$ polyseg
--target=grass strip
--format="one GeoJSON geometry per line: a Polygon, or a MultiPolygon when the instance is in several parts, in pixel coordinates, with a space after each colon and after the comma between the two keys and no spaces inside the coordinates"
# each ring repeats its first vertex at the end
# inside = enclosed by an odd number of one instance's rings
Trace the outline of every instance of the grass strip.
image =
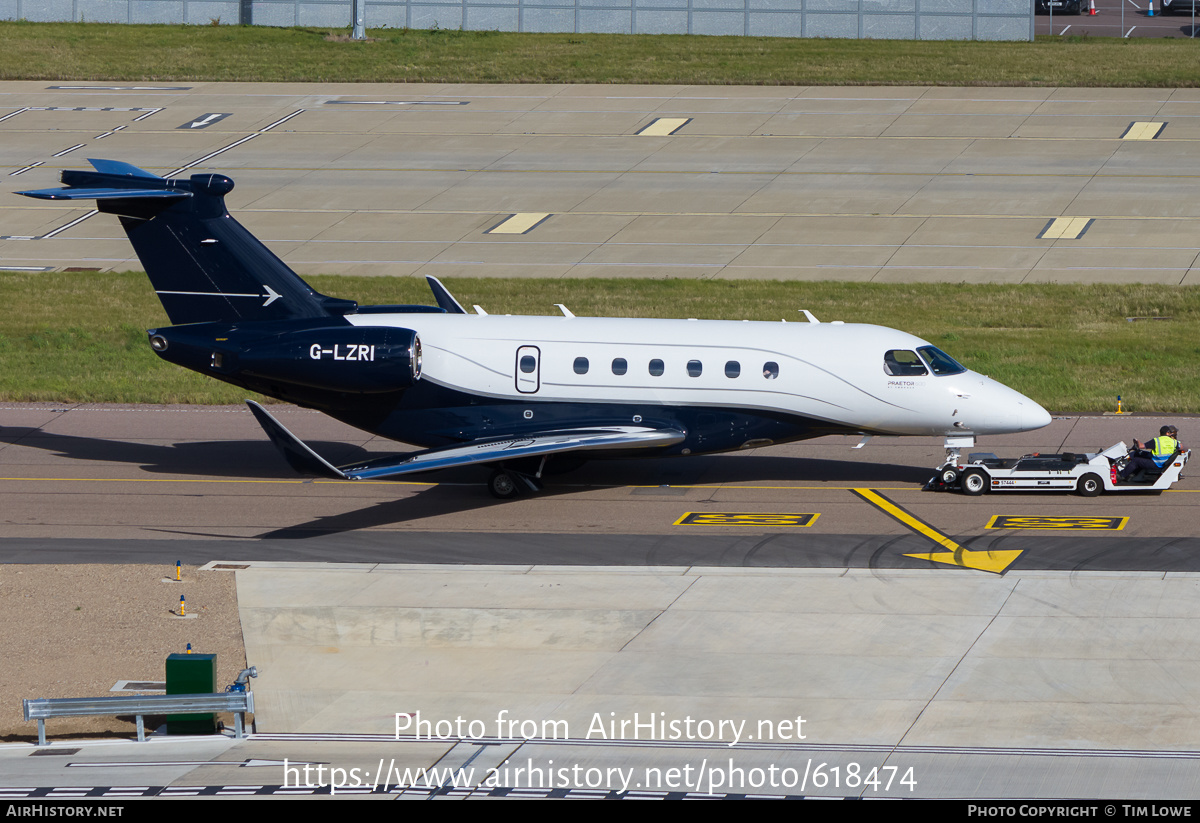
{"type": "Polygon", "coordinates": [[[92,23],[36,23],[0,22],[0,80],[324,82],[555,83],[735,85],[906,85],[1182,88],[1200,86],[1200,72],[1196,72],[1197,40],[1174,38],[1039,37],[1035,42],[990,42],[805,39],[670,35],[538,34],[485,31],[372,29],[367,42],[349,41],[346,30],[228,26],[125,25],[92,23]]]}
{"type": "MultiPolygon", "coordinates": [[[[554,303],[564,303],[579,316],[685,317],[799,322],[798,309],[810,309],[820,320],[871,323],[903,329],[939,345],[970,368],[1001,380],[1055,411],[1087,413],[1114,410],[1118,394],[1134,412],[1200,413],[1200,288],[1153,285],[1022,285],[892,284],[605,279],[554,280],[479,278],[454,280],[447,284],[464,305],[479,304],[492,313],[557,314],[554,303]],[[1128,321],[1128,317],[1168,319],[1128,321]]],[[[146,343],[145,329],[169,324],[146,279],[141,273],[0,273],[0,400],[14,401],[225,404],[241,402],[246,392],[159,360],[146,343]]],[[[319,276],[307,278],[317,290],[363,303],[433,303],[421,278],[319,276]]]]}

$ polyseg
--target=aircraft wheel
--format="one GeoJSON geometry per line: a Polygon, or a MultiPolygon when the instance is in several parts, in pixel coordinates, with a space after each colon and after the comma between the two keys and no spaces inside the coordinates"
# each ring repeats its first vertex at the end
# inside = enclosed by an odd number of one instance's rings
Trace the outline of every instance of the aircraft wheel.
{"type": "Polygon", "coordinates": [[[495,470],[489,481],[488,487],[491,494],[498,499],[504,500],[515,498],[519,493],[519,485],[516,479],[510,474],[503,470],[495,470]]]}
{"type": "Polygon", "coordinates": [[[952,487],[957,483],[958,477],[958,472],[956,468],[952,467],[946,467],[941,470],[939,477],[941,483],[948,487],[952,487]]]}
{"type": "Polygon", "coordinates": [[[962,491],[969,496],[978,496],[983,494],[987,490],[989,481],[986,473],[978,469],[968,469],[962,474],[961,485],[962,491]]]}
{"type": "Polygon", "coordinates": [[[1097,496],[1102,492],[1104,487],[1102,479],[1096,474],[1089,473],[1081,477],[1077,485],[1077,491],[1081,496],[1088,497],[1093,497],[1097,496]]]}

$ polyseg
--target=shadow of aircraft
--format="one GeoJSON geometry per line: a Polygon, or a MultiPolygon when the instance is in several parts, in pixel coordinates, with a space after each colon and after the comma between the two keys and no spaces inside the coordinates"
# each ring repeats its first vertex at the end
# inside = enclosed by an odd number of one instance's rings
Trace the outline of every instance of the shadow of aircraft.
{"type": "MultiPolygon", "coordinates": [[[[660,487],[708,486],[734,483],[819,482],[860,485],[923,484],[931,475],[930,468],[789,457],[713,455],[671,459],[631,459],[589,462],[565,475],[550,475],[538,497],[568,496],[588,488],[660,487]]],[[[398,524],[508,503],[494,499],[482,488],[486,466],[406,476],[441,484],[389,501],[375,501],[365,508],[316,519],[257,535],[256,539],[301,539],[398,524]],[[465,489],[460,486],[477,484],[478,489],[465,489]]],[[[655,493],[655,488],[632,488],[632,493],[655,493]]]]}
{"type": "MultiPolygon", "coordinates": [[[[289,468],[270,441],[188,441],[165,445],[50,433],[36,428],[7,426],[0,428],[0,440],[24,448],[36,448],[75,460],[133,464],[139,465],[145,472],[255,479],[266,478],[294,479],[298,476],[289,468]]],[[[373,456],[369,451],[347,443],[315,441],[313,447],[336,463],[349,463],[373,456]]]]}
{"type": "MultiPolygon", "coordinates": [[[[861,485],[925,483],[932,471],[926,467],[739,453],[667,459],[646,458],[590,461],[567,473],[547,475],[541,497],[575,494],[584,488],[705,486],[738,483],[828,483],[861,485]]],[[[0,439],[24,448],[38,448],[74,460],[132,464],[149,473],[253,479],[299,479],[269,441],[188,441],[165,445],[56,434],[29,427],[3,427],[0,439]]],[[[492,466],[483,465],[404,476],[401,480],[431,483],[414,495],[397,488],[397,500],[375,501],[361,509],[315,519],[261,534],[249,539],[304,539],[403,523],[499,505],[483,488],[492,466]]],[[[316,442],[311,447],[335,464],[348,464],[380,454],[345,442],[316,442]]],[[[633,489],[634,493],[655,494],[655,488],[633,489]]]]}

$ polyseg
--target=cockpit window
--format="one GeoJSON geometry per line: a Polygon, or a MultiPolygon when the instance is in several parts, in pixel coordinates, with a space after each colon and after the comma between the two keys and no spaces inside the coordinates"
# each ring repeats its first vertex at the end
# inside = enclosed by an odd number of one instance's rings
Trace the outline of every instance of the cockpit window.
{"type": "Polygon", "coordinates": [[[941,376],[959,374],[968,370],[941,350],[933,346],[924,346],[917,350],[934,374],[941,376]]]}
{"type": "Polygon", "coordinates": [[[927,371],[924,364],[914,351],[903,350],[889,350],[884,357],[884,369],[886,374],[893,376],[917,376],[926,375],[927,371]]]}

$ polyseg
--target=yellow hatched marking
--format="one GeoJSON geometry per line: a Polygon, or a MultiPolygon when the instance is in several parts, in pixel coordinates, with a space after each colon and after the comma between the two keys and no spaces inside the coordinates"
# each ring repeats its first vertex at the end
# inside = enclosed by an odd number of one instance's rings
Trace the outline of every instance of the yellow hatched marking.
{"type": "Polygon", "coordinates": [[[1151,140],[1156,138],[1166,124],[1165,122],[1141,121],[1135,121],[1130,126],[1126,132],[1122,137],[1123,140],[1151,140]]]}
{"type": "Polygon", "coordinates": [[[1058,516],[1025,516],[997,515],[992,517],[985,528],[991,530],[1015,529],[1058,530],[1123,530],[1128,521],[1129,517],[1080,517],[1058,516]]]}
{"type": "Polygon", "coordinates": [[[789,527],[810,527],[820,515],[816,513],[709,513],[687,512],[672,525],[731,526],[789,527]]]}
{"type": "Polygon", "coordinates": [[[524,234],[549,217],[550,213],[516,213],[486,232],[488,234],[524,234]]]}
{"type": "Polygon", "coordinates": [[[1042,239],[1078,239],[1087,227],[1092,218],[1084,217],[1060,217],[1053,220],[1039,236],[1042,239]]]}
{"type": "Polygon", "coordinates": [[[692,118],[658,118],[637,132],[637,136],[670,136],[689,122],[692,118]]]}

